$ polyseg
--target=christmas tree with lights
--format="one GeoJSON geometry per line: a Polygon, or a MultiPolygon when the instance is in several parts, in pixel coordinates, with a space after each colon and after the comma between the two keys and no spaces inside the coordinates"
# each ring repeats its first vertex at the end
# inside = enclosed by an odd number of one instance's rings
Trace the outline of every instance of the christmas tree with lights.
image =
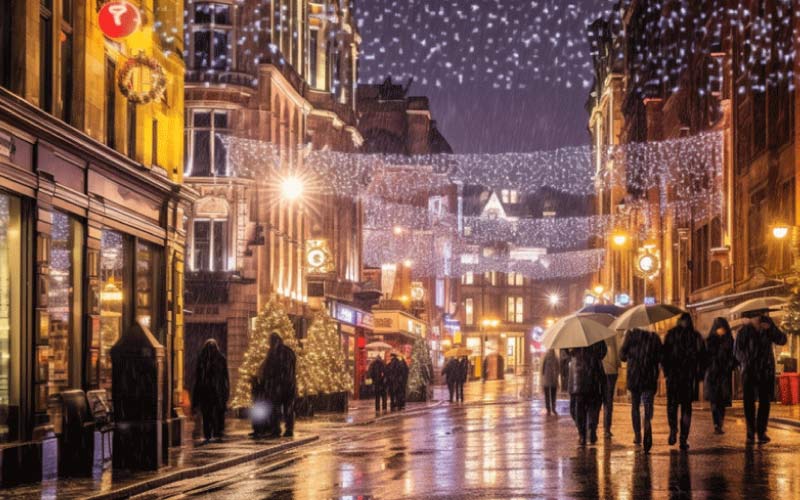
{"type": "MultiPolygon", "coordinates": [[[[298,356],[298,365],[302,365],[293,326],[284,308],[278,301],[270,300],[264,307],[255,320],[254,328],[250,335],[247,348],[241,365],[238,370],[239,375],[231,406],[235,408],[244,408],[252,406],[252,383],[266,357],[269,350],[269,337],[274,331],[281,337],[285,345],[293,350],[298,356]]],[[[300,366],[296,369],[300,371],[300,366]]]]}
{"type": "Polygon", "coordinates": [[[407,388],[407,399],[410,401],[427,401],[428,390],[433,378],[433,369],[431,355],[426,341],[422,338],[418,338],[413,345],[411,357],[412,357],[407,388]]]}
{"type": "Polygon", "coordinates": [[[349,392],[352,388],[352,381],[347,369],[337,323],[324,312],[318,312],[314,316],[308,331],[308,336],[304,343],[301,362],[298,371],[298,391],[300,396],[309,396],[349,392]]]}
{"type": "Polygon", "coordinates": [[[782,322],[782,328],[787,334],[800,335],[800,289],[795,288],[791,294],[787,310],[782,322]]]}

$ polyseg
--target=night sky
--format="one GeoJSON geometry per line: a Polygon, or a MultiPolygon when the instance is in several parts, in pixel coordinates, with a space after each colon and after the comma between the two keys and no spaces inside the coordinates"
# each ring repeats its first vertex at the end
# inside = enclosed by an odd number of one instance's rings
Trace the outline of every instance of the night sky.
{"type": "Polygon", "coordinates": [[[398,83],[415,78],[409,95],[425,95],[430,98],[434,118],[456,153],[534,151],[589,143],[585,105],[593,78],[585,26],[611,6],[609,0],[449,0],[406,0],[399,2],[388,0],[362,0],[357,6],[362,38],[361,81],[376,82],[391,74],[398,83]]]}

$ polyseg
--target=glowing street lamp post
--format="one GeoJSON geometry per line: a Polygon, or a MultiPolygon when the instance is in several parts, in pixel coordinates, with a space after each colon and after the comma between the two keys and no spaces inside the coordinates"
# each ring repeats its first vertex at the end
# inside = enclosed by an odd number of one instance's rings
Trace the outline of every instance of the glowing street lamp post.
{"type": "Polygon", "coordinates": [[[481,369],[481,378],[483,382],[487,379],[483,375],[486,370],[486,366],[484,365],[485,353],[485,345],[488,340],[488,335],[487,337],[486,331],[488,327],[495,328],[499,325],[500,321],[497,319],[483,319],[480,323],[481,328],[480,329],[481,340],[480,349],[480,357],[479,361],[481,369]]]}

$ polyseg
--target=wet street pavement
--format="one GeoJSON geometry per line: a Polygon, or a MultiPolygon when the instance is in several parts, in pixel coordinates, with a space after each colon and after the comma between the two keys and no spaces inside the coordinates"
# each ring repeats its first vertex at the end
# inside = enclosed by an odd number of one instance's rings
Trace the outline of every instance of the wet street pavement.
{"type": "Polygon", "coordinates": [[[649,456],[633,445],[628,405],[619,404],[615,407],[614,438],[585,448],[578,447],[576,432],[567,412],[567,400],[559,401],[560,417],[544,416],[542,401],[517,398],[521,388],[512,382],[467,385],[467,404],[445,404],[435,408],[366,425],[320,427],[321,442],[297,450],[193,480],[184,481],[141,495],[141,499],[180,497],[241,499],[406,498],[593,498],[634,499],[659,498],[796,498],[800,489],[800,433],[788,427],[774,426],[769,429],[773,442],[765,446],[744,446],[744,422],[739,418],[729,419],[725,436],[714,435],[709,411],[696,410],[688,454],[666,445],[668,431],[664,406],[657,406],[654,421],[654,448],[649,456]]]}

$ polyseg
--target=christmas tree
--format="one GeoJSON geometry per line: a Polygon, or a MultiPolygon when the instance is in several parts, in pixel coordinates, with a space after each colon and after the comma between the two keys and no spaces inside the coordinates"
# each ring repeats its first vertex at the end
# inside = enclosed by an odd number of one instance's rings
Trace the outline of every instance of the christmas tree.
{"type": "Polygon", "coordinates": [[[795,288],[792,292],[787,310],[782,322],[782,327],[787,334],[800,335],[800,288],[795,288]]]}
{"type": "Polygon", "coordinates": [[[324,312],[318,312],[314,316],[303,347],[302,360],[298,369],[298,394],[302,396],[348,392],[352,389],[352,381],[347,369],[337,323],[324,312]]]}
{"type": "Polygon", "coordinates": [[[252,406],[251,389],[253,378],[257,376],[260,367],[266,358],[269,348],[269,337],[274,331],[281,337],[285,345],[293,350],[298,356],[298,365],[300,359],[297,342],[292,324],[284,308],[278,301],[270,300],[264,307],[255,320],[254,328],[250,335],[247,348],[241,365],[238,370],[239,375],[231,406],[235,408],[243,408],[252,406]]]}
{"type": "Polygon", "coordinates": [[[427,400],[427,389],[431,383],[433,376],[433,369],[431,355],[426,341],[419,337],[415,342],[412,349],[412,356],[407,389],[408,400],[413,401],[423,401],[427,400]]]}

